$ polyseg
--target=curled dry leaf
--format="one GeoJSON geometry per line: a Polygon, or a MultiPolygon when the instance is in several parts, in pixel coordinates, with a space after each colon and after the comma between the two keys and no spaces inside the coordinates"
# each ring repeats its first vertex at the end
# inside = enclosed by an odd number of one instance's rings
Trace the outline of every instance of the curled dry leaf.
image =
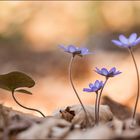
{"type": "Polygon", "coordinates": [[[48,118],[44,120],[45,121],[39,124],[36,124],[32,125],[29,129],[21,133],[16,137],[19,139],[29,139],[27,138],[34,139],[42,139],[51,138],[49,139],[54,138],[64,138],[70,130],[71,128],[71,124],[68,122],[62,119],[54,118],[48,118]]]}
{"type": "MultiPolygon", "coordinates": [[[[72,105],[74,106],[69,106],[69,110],[73,111],[75,115],[72,116],[74,117],[71,117],[71,114],[66,113],[68,114],[64,116],[62,113],[62,112],[66,112],[66,109],[64,107],[60,109],[58,110],[56,110],[53,114],[53,116],[55,116],[59,118],[62,118],[68,121],[68,119],[66,118],[70,117],[73,118],[69,121],[73,124],[77,124],[81,126],[81,127],[86,126],[86,120],[84,112],[81,106],[82,105],[72,105]],[[60,110],[62,111],[60,112],[59,110],[60,110]]],[[[100,122],[104,123],[109,121],[113,119],[113,115],[108,106],[104,105],[101,105],[100,108],[100,112],[99,119],[100,117],[100,122]]],[[[87,125],[91,126],[94,126],[95,122],[95,106],[86,105],[85,108],[87,112],[89,120],[89,124],[87,125]]]]}
{"type": "Polygon", "coordinates": [[[71,110],[70,107],[68,107],[64,110],[60,110],[60,111],[62,118],[63,118],[68,121],[71,122],[75,115],[75,111],[71,110]]]}

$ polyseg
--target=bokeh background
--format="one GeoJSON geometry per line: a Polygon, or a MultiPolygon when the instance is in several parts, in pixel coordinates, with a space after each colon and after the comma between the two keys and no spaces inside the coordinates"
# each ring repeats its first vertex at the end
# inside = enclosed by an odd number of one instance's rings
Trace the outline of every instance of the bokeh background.
{"type": "MultiPolygon", "coordinates": [[[[111,39],[116,39],[120,33],[124,34],[127,36],[134,31],[140,35],[140,1],[61,1],[41,1],[43,2],[35,1],[1,1],[0,4],[0,73],[3,74],[14,70],[18,70],[26,73],[32,77],[36,82],[36,86],[29,90],[33,92],[32,96],[29,95],[17,94],[17,99],[23,104],[27,106],[40,109],[44,114],[49,115],[56,109],[62,106],[66,106],[79,103],[70,85],[68,78],[68,66],[70,59],[70,55],[65,53],[57,47],[61,44],[66,45],[73,44],[80,47],[87,46],[89,50],[94,52],[94,55],[90,55],[83,58],[76,58],[73,68],[73,79],[82,101],[86,104],[94,104],[95,98],[94,93],[83,93],[82,89],[92,82],[97,79],[104,80],[104,77],[99,76],[93,71],[97,65],[98,68],[105,67],[110,68],[115,66],[118,70],[122,71],[122,74],[114,78],[110,79],[104,90],[104,94],[121,103],[132,107],[135,100],[136,90],[137,85],[136,80],[136,76],[134,66],[127,50],[116,47],[111,43],[111,39]]],[[[0,103],[18,110],[29,113],[35,113],[24,109],[23,109],[14,102],[9,92],[0,89],[0,103]]],[[[140,70],[140,46],[133,49],[140,70]]],[[[140,110],[140,104],[139,106],[139,112],[140,110]]]]}

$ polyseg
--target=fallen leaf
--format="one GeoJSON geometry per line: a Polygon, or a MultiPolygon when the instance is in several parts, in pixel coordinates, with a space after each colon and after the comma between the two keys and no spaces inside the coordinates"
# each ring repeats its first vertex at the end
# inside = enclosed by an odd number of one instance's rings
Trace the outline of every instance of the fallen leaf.
{"type": "Polygon", "coordinates": [[[75,115],[75,112],[74,111],[69,108],[71,107],[68,107],[64,110],[60,110],[60,112],[62,116],[62,118],[70,122],[71,122],[75,115]]]}
{"type": "MultiPolygon", "coordinates": [[[[87,123],[85,115],[82,107],[80,106],[82,105],[72,105],[74,106],[69,106],[70,110],[74,111],[75,115],[71,121],[73,125],[74,124],[75,125],[76,124],[80,125],[82,128],[88,125],[89,126],[94,126],[95,124],[95,106],[93,105],[94,106],[90,105],[86,105],[85,108],[86,109],[89,121],[89,122],[90,123],[86,124],[87,123]]],[[[113,119],[113,115],[108,106],[106,105],[101,105],[100,108],[99,119],[100,117],[100,123],[104,123],[109,121],[113,119]]],[[[65,107],[62,108],[57,110],[53,113],[53,116],[55,116],[59,118],[63,118],[62,115],[59,110],[63,111],[61,110],[65,111],[65,107]]]]}

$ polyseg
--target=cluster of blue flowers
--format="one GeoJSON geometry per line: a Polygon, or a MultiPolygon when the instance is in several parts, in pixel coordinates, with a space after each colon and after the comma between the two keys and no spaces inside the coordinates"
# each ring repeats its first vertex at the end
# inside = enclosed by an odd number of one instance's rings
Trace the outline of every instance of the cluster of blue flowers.
{"type": "MultiPolygon", "coordinates": [[[[135,115],[135,114],[137,106],[139,94],[139,75],[137,65],[134,56],[132,52],[132,47],[138,45],[140,42],[140,37],[137,38],[137,34],[136,33],[132,33],[128,38],[123,35],[121,35],[119,36],[119,40],[112,40],[112,43],[117,46],[119,47],[128,49],[132,57],[133,61],[134,62],[137,74],[138,86],[138,90],[136,102],[134,111],[133,116],[134,119],[135,115]]],[[[90,83],[88,88],[83,88],[83,91],[86,92],[94,92],[98,94],[99,90],[100,92],[98,103],[98,114],[99,112],[99,107],[101,95],[104,87],[106,83],[109,78],[114,77],[122,73],[122,72],[119,71],[114,67],[109,70],[105,69],[107,68],[102,68],[100,69],[96,67],[94,71],[100,75],[104,76],[106,80],[105,81],[105,82],[97,80],[95,82],[91,83],[90,83]]],[[[59,47],[61,48],[66,52],[72,54],[72,58],[74,58],[76,55],[81,56],[92,54],[94,53],[90,52],[89,51],[87,48],[79,48],[73,45],[69,45],[66,47],[62,45],[59,47]]],[[[72,85],[74,89],[75,92],[77,90],[74,87],[73,82],[72,85]]],[[[83,107],[84,111],[85,110],[83,105],[82,105],[83,107]]],[[[82,104],[81,102],[80,100],[81,105],[82,104]]],[[[73,59],[72,60],[73,62],[73,59]]]]}
{"type": "MultiPolygon", "coordinates": [[[[79,48],[73,45],[69,45],[66,47],[61,45],[60,48],[62,48],[65,52],[70,53],[74,56],[76,55],[81,56],[87,55],[89,54],[93,54],[92,52],[88,52],[90,51],[86,48],[79,48]]],[[[120,71],[117,71],[115,67],[114,67],[109,70],[105,69],[107,68],[102,68],[101,70],[96,67],[95,73],[96,72],[101,75],[105,76],[106,78],[113,77],[121,73],[120,71]]],[[[84,88],[83,91],[88,92],[96,92],[102,88],[103,88],[104,84],[103,81],[96,80],[93,84],[89,84],[89,88],[84,88]]],[[[113,41],[115,41],[114,39],[113,41]]]]}
{"type": "MultiPolygon", "coordinates": [[[[135,46],[140,43],[140,37],[137,38],[137,34],[136,33],[132,33],[129,37],[130,38],[126,38],[124,35],[120,35],[119,38],[119,40],[112,40],[113,43],[118,46],[124,48],[130,48],[134,46],[135,46]]],[[[62,45],[60,45],[60,49],[61,47],[65,52],[70,53],[74,56],[76,55],[81,56],[92,54],[94,53],[90,52],[89,51],[87,48],[79,48],[73,45],[69,45],[66,47],[62,45]]],[[[95,73],[96,72],[101,75],[105,76],[106,78],[113,77],[121,73],[120,71],[117,71],[115,67],[114,67],[109,70],[105,69],[107,68],[102,68],[101,70],[96,67],[95,73]]],[[[104,85],[103,81],[96,80],[94,83],[95,84],[89,84],[89,88],[91,89],[85,88],[84,87],[83,91],[90,92],[96,92],[101,89],[104,85]]]]}
{"type": "MultiPolygon", "coordinates": [[[[109,77],[113,77],[117,75],[123,73],[121,72],[116,70],[116,68],[114,67],[109,70],[105,69],[107,68],[102,68],[100,71],[100,69],[96,67],[96,68],[95,72],[101,75],[106,77],[107,80],[109,77]]],[[[104,87],[105,83],[102,81],[96,80],[94,84],[89,84],[90,90],[88,88],[84,88],[83,91],[88,92],[96,92],[104,87]]]]}

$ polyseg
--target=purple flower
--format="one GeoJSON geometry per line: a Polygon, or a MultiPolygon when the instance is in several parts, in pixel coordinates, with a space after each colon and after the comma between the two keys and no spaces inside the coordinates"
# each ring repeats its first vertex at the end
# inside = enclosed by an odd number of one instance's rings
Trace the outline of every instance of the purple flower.
{"type": "Polygon", "coordinates": [[[92,83],[89,84],[89,88],[84,88],[83,91],[88,92],[96,92],[101,89],[104,85],[103,81],[96,80],[95,83],[92,84],[92,83]]]}
{"type": "Polygon", "coordinates": [[[118,46],[124,48],[130,48],[134,46],[135,46],[140,43],[140,37],[137,38],[137,34],[136,33],[132,33],[129,37],[130,38],[126,38],[124,35],[120,35],[119,38],[119,40],[112,40],[113,43],[118,46]]]}
{"type": "Polygon", "coordinates": [[[108,78],[109,77],[113,77],[121,73],[123,72],[121,72],[116,70],[116,68],[114,67],[109,70],[105,69],[107,68],[102,68],[101,70],[96,67],[95,73],[96,72],[99,74],[104,76],[108,78]]]}
{"type": "Polygon", "coordinates": [[[69,45],[66,47],[65,47],[61,45],[61,46],[58,47],[62,48],[65,52],[73,54],[74,56],[77,55],[81,56],[91,54],[93,53],[89,52],[90,51],[86,48],[79,48],[73,45],[69,45]]]}

